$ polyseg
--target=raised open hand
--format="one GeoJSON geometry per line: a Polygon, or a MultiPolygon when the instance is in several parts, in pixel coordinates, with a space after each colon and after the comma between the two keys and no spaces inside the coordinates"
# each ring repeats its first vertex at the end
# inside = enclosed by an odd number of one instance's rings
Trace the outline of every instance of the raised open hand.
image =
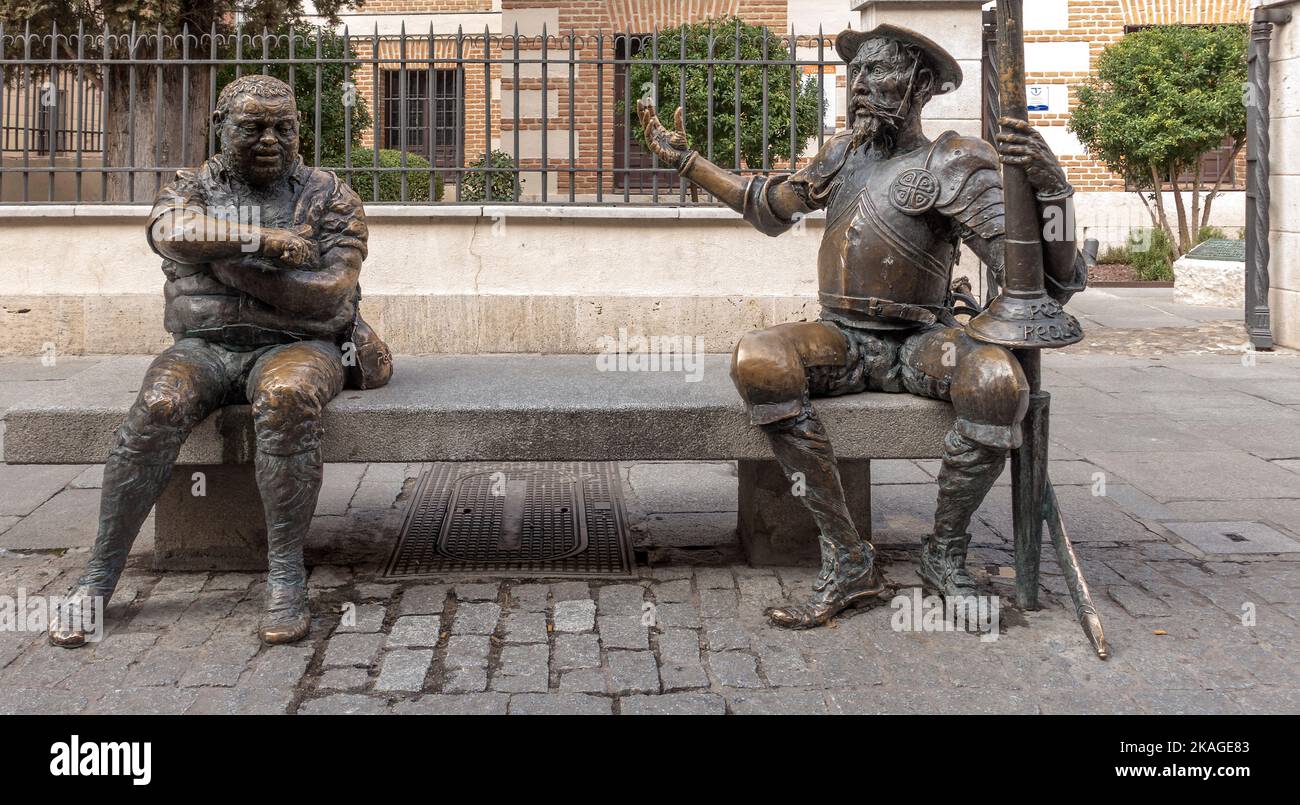
{"type": "Polygon", "coordinates": [[[683,122],[683,109],[677,106],[674,116],[674,131],[669,131],[658,119],[654,102],[646,97],[637,101],[637,109],[647,147],[656,155],[661,162],[674,167],[679,167],[688,153],[688,145],[683,122]]]}

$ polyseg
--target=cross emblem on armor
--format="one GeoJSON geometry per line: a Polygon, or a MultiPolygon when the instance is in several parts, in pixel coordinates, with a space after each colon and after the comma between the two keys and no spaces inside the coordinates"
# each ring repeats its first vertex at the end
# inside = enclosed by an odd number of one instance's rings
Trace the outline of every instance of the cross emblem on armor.
{"type": "Polygon", "coordinates": [[[937,178],[930,172],[922,168],[914,168],[903,171],[895,179],[890,190],[890,198],[893,205],[900,211],[909,215],[916,215],[929,211],[938,199],[939,189],[937,178]]]}

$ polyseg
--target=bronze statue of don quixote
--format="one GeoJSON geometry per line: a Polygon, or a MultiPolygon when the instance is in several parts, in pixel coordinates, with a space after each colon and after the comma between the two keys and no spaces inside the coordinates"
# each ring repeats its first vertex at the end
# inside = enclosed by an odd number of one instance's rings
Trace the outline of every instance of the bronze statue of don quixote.
{"type": "MultiPolygon", "coordinates": [[[[927,589],[946,597],[974,595],[977,587],[966,566],[970,519],[1012,456],[1017,605],[1037,607],[1039,554],[1045,521],[1081,624],[1100,658],[1108,656],[1102,629],[1047,476],[1048,394],[1040,389],[1040,350],[1076,343],[1083,331],[1061,305],[1086,285],[1087,269],[1071,232],[1044,239],[1041,221],[1070,221],[1073,187],[1026,113],[1021,0],[1000,0],[997,12],[1001,119],[996,145],[949,131],[930,141],[921,129],[924,104],[959,87],[964,77],[956,59],[924,35],[893,25],[839,33],[835,47],[848,66],[848,123],[803,167],[787,175],[744,176],[722,169],[688,146],[679,107],[672,131],[661,124],[649,98],[637,105],[647,145],[660,161],[740,214],[759,231],[775,237],[811,211],[825,210],[826,222],[817,263],[821,317],[815,321],[782,324],[741,336],[734,352],[731,374],[753,424],[763,430],[785,474],[804,479],[802,500],[818,526],[822,568],[808,600],[767,610],[772,625],[785,628],[812,628],[888,590],[874,548],[851,519],[830,439],[810,399],[869,391],[909,393],[951,402],[956,419],[944,442],[934,526],[920,555],[920,575],[927,589]],[[1002,290],[984,311],[962,324],[951,275],[962,242],[990,267],[1002,290]]],[[[164,260],[167,328],[176,342],[153,361],[106,463],[98,531],[89,564],[49,632],[52,643],[73,648],[87,641],[81,610],[112,596],[134,538],[166,483],[185,437],[209,414],[226,403],[251,403],[256,435],[255,470],[268,533],[269,569],[262,639],[271,644],[299,641],[310,629],[302,547],[321,486],[321,411],[344,387],[369,388],[387,383],[392,367],[387,348],[358,315],[360,268],[368,250],[365,214],[358,196],[331,172],[304,165],[298,154],[299,117],[290,87],[269,76],[239,77],[222,91],[214,117],[223,149],[194,171],[181,171],[159,193],[149,223],[149,244],[164,260]],[[231,209],[254,209],[256,222],[215,220],[231,209]]]]}
{"type": "Polygon", "coordinates": [[[1057,226],[1063,236],[1045,240],[1040,221],[1071,221],[1072,187],[1046,143],[1026,119],[1021,0],[1000,0],[997,12],[1001,129],[996,146],[948,131],[931,141],[922,131],[921,112],[928,100],[960,87],[963,72],[951,54],[922,34],[892,25],[839,33],[835,47],[848,66],[849,102],[847,128],[829,139],[807,165],[788,175],[744,176],[722,169],[688,147],[679,107],[671,131],[658,120],[652,99],[637,104],[647,145],[660,161],[737,212],[762,233],[777,236],[811,211],[825,210],[826,222],[817,264],[821,315],[817,321],[781,324],[742,336],[734,351],[731,374],[755,425],[764,430],[786,475],[804,480],[802,499],[818,526],[822,563],[812,594],[805,602],[770,609],[767,616],[777,627],[806,628],[823,624],[846,608],[887,591],[871,542],[861,536],[850,515],[832,445],[809,398],[864,392],[905,392],[952,402],[956,422],[945,439],[934,528],[922,548],[919,573],[927,588],[945,597],[974,595],[977,588],[966,567],[970,520],[1012,455],[1017,605],[1036,608],[1042,525],[1046,521],[1082,626],[1099,657],[1107,657],[1105,638],[1046,473],[1049,395],[1040,388],[1040,350],[1076,344],[1084,333],[1062,305],[1087,284],[1087,269],[1070,230],[1057,226]],[[1001,294],[964,326],[956,318],[951,272],[964,242],[1000,280],[1001,294]]]}

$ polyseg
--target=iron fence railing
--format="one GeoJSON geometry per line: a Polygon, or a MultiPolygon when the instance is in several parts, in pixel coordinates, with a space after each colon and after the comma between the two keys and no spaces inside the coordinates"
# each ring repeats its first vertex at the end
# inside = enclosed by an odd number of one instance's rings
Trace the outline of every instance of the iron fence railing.
{"type": "Polygon", "coordinates": [[[222,85],[243,73],[275,74],[295,87],[301,117],[305,161],[338,171],[370,203],[482,203],[709,204],[645,149],[636,135],[636,99],[674,70],[680,97],[661,100],[670,125],[672,107],[686,104],[688,83],[707,86],[704,108],[686,109],[705,121],[705,141],[690,144],[722,165],[752,173],[778,172],[811,155],[843,120],[844,70],[829,36],[764,33],[756,55],[743,48],[741,26],[708,27],[706,55],[688,58],[686,36],[669,49],[659,31],[525,35],[500,33],[391,35],[302,27],[279,32],[203,32],[19,31],[0,29],[0,202],[146,203],[177,169],[193,167],[220,148],[210,114],[222,85]],[[819,119],[814,131],[801,130],[797,99],[814,93],[819,119]],[[648,69],[653,80],[634,87],[632,77],[648,69]],[[741,132],[742,123],[761,126],[758,135],[741,132]],[[723,153],[714,136],[734,144],[723,153]],[[761,139],[761,156],[750,141],[761,139]]]}

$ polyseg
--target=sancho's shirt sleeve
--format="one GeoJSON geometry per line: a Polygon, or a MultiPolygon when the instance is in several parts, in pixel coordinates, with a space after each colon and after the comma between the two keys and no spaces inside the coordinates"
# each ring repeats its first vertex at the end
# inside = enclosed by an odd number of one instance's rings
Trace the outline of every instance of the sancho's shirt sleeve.
{"type": "Polygon", "coordinates": [[[826,207],[850,148],[852,132],[847,130],[830,138],[807,165],[794,173],[765,177],[753,177],[747,188],[742,213],[746,221],[765,234],[775,236],[787,230],[803,215],[826,207]],[[783,214],[777,209],[789,210],[789,191],[798,199],[793,212],[783,214]],[[778,192],[787,194],[785,204],[778,205],[773,202],[778,192]]]}
{"type": "Polygon", "coordinates": [[[322,258],[332,250],[342,248],[355,248],[364,260],[368,252],[368,229],[363,205],[357,194],[346,184],[336,178],[333,187],[326,198],[318,229],[318,247],[322,258]]]}
{"type": "Polygon", "coordinates": [[[155,230],[160,226],[166,227],[170,222],[166,220],[188,208],[206,215],[206,195],[195,172],[190,170],[178,170],[174,180],[162,187],[159,191],[150,214],[146,230],[148,244],[153,251],[161,256],[155,242],[155,230]]]}

